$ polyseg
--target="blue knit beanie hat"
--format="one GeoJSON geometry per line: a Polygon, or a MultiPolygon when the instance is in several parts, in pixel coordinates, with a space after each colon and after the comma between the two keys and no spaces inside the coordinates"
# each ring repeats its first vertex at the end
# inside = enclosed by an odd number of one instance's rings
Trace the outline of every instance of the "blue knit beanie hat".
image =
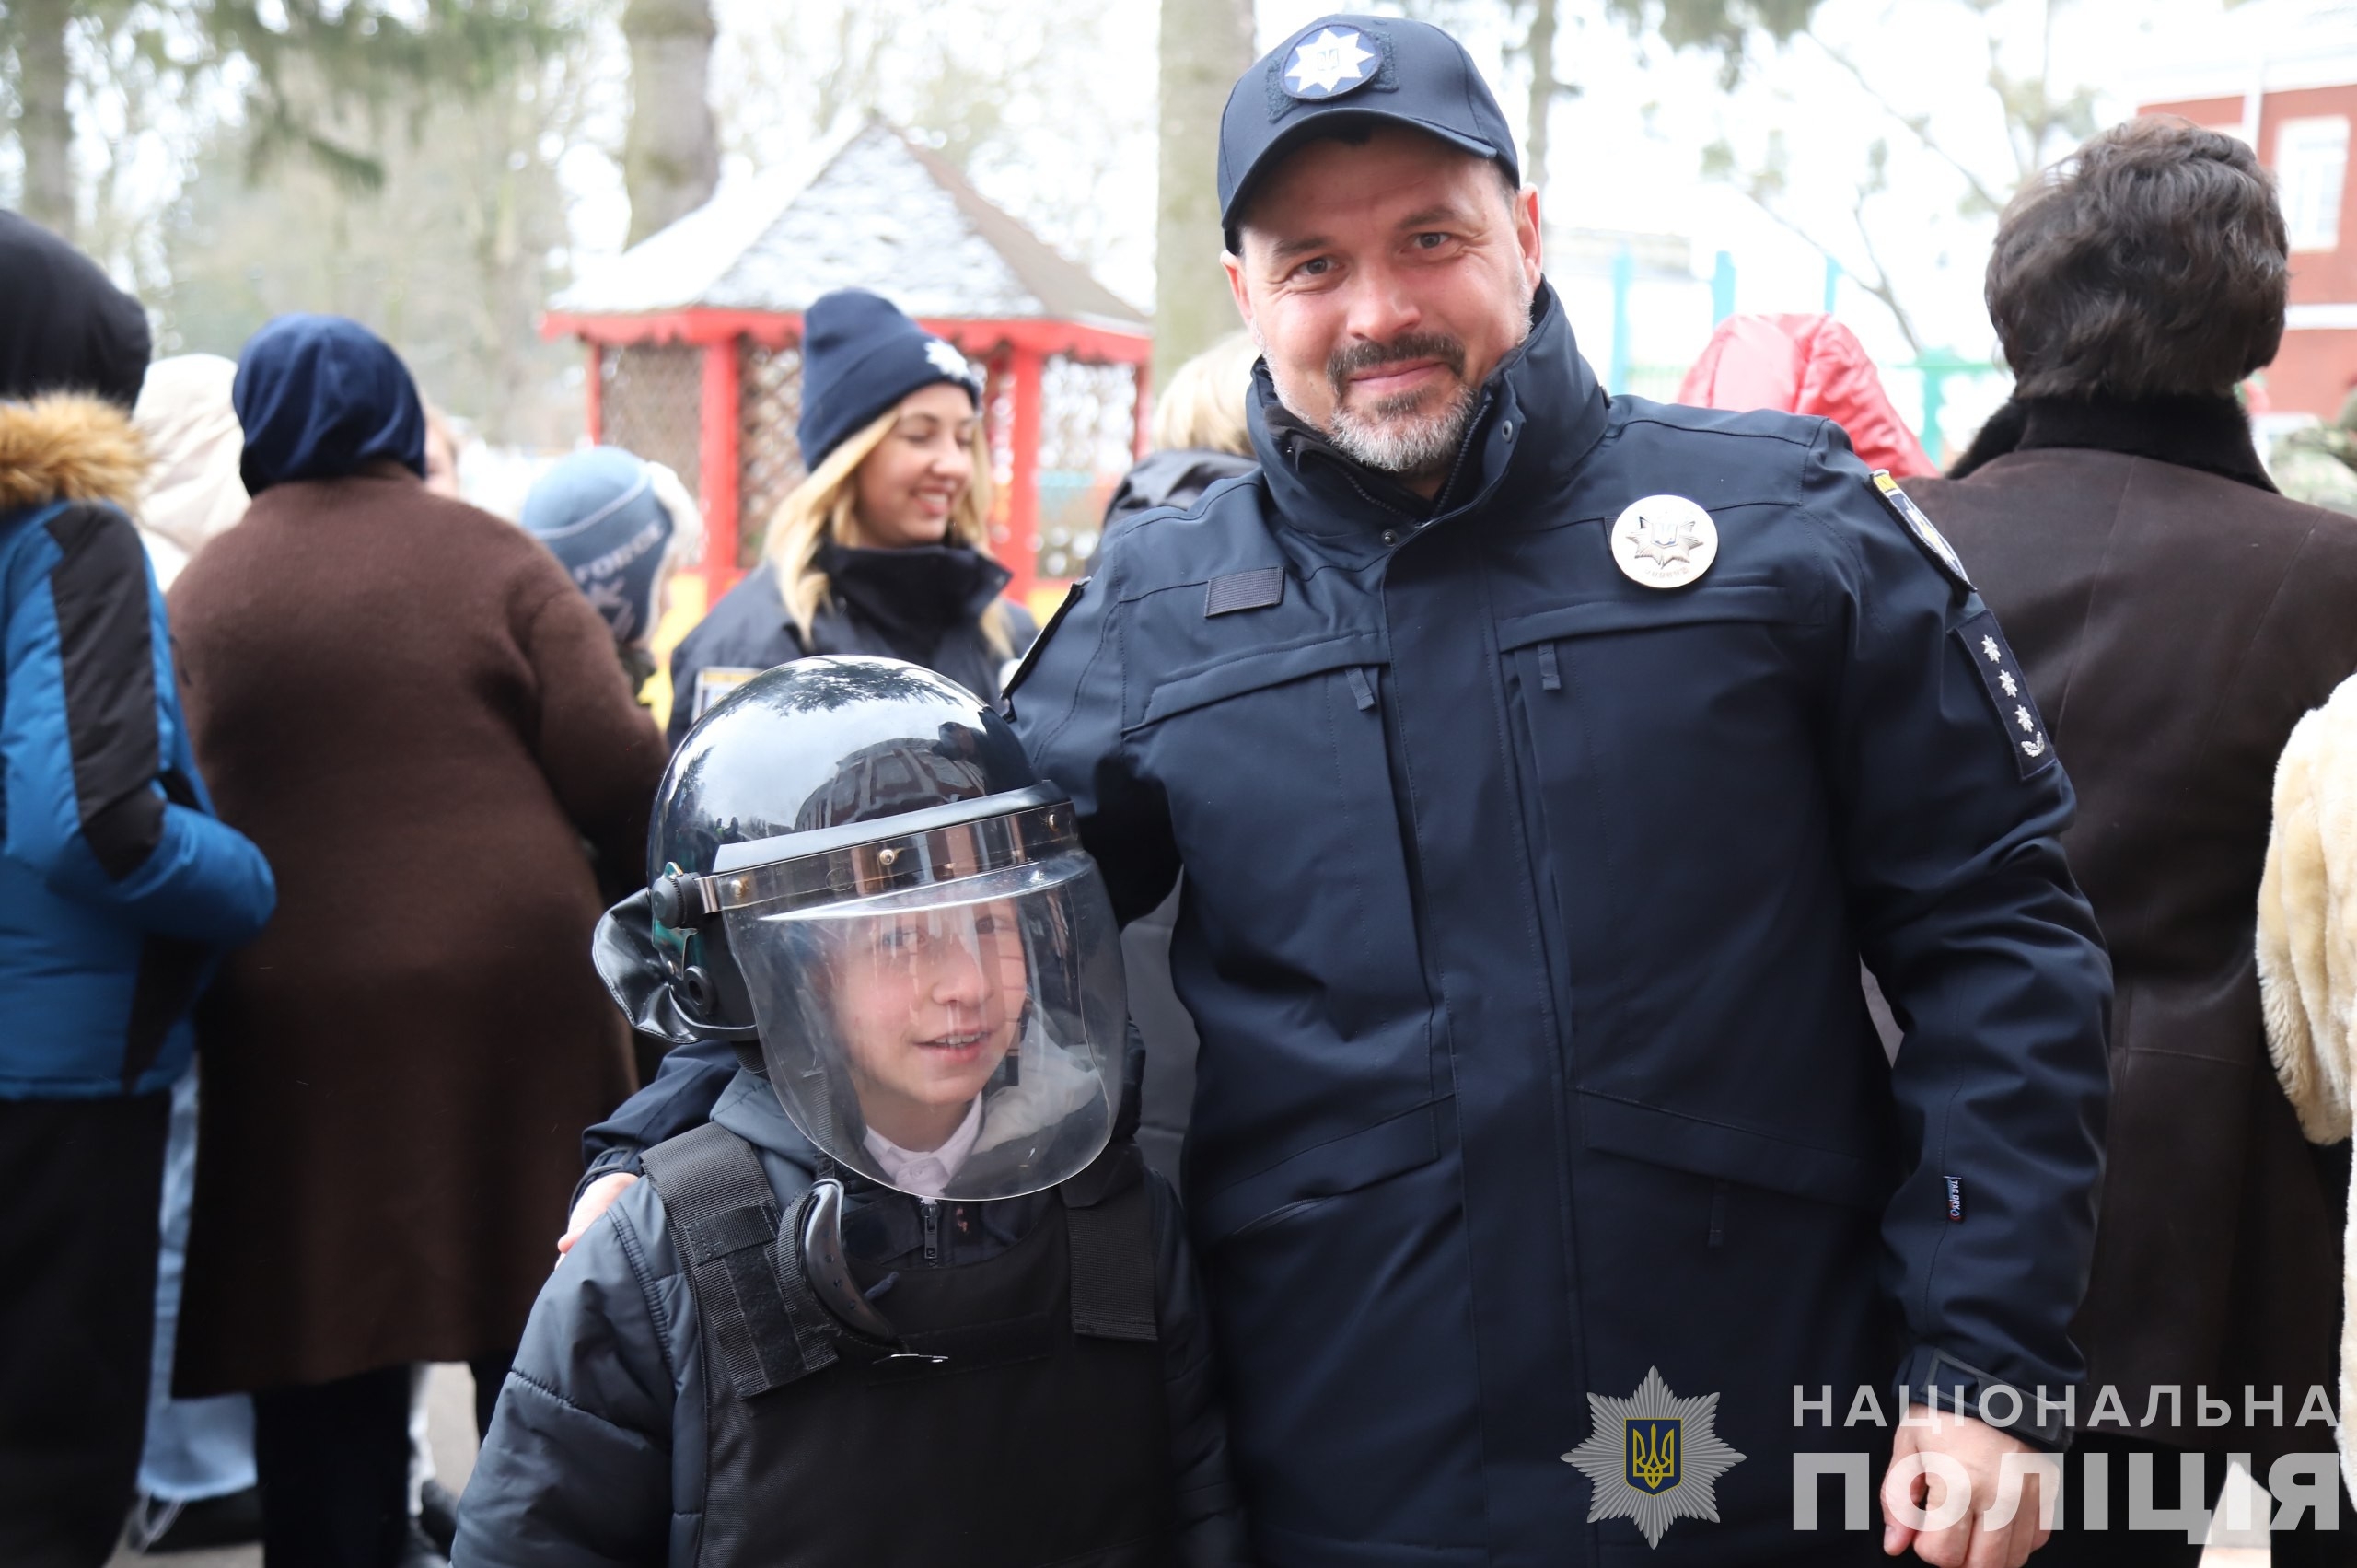
{"type": "Polygon", "coordinates": [[[551,549],[591,603],[607,621],[617,644],[626,647],[652,631],[660,565],[677,525],[656,494],[651,466],[621,447],[596,447],[574,453],[556,462],[533,486],[523,505],[519,523],[551,549]]]}
{"type": "Polygon", "coordinates": [[[832,292],[813,302],[804,314],[801,402],[797,436],[806,470],[816,470],[842,442],[915,391],[940,381],[964,388],[980,410],[982,382],[981,373],[949,343],[921,329],[890,302],[870,292],[853,289],[832,292]]]}

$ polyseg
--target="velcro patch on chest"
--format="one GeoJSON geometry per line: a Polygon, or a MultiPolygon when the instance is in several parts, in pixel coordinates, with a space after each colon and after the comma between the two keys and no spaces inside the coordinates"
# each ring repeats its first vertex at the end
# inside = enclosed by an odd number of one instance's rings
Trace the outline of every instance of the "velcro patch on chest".
{"type": "Polygon", "coordinates": [[[2023,671],[1991,612],[1985,610],[1960,624],[1955,632],[1993,704],[1999,725],[2022,778],[2028,779],[2055,763],[2055,751],[2023,671]]]}
{"type": "Polygon", "coordinates": [[[1232,612],[1273,607],[1283,602],[1285,573],[1281,565],[1215,576],[1208,585],[1204,613],[1206,619],[1232,612]]]}

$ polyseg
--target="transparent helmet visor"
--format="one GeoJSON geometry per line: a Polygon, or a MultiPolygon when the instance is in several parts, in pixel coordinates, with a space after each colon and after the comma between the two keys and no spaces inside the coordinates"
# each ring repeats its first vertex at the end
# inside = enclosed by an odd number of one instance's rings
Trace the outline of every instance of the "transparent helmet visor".
{"type": "Polygon", "coordinates": [[[729,946],[747,984],[772,1085],[795,1124],[839,1164],[887,1186],[921,1197],[989,1201],[1040,1191],[1080,1172],[1108,1144],[1118,1106],[1125,1003],[1117,930],[1096,865],[1075,848],[1033,862],[858,899],[798,907],[786,898],[727,910],[729,946]]]}

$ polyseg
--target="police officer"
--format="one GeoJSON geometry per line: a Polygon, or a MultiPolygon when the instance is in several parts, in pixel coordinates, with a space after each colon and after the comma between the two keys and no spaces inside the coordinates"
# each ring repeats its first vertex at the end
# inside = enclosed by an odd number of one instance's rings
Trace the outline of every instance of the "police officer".
{"type": "Polygon", "coordinates": [[[2038,1539],[2034,1507],[1991,1516],[2005,1458],[2064,1440],[2056,1404],[2083,1366],[2064,1330],[2085,1279],[2106,1089],[2106,958],[2056,843],[2073,797],[1998,628],[1935,531],[1871,478],[1829,422],[1674,408],[1604,394],[1540,271],[1538,215],[1497,105],[1455,40],[1411,21],[1334,15],[1289,37],[1238,82],[1223,116],[1219,175],[1232,291],[1263,353],[1252,420],[1260,473],[1117,530],[1011,691],[1016,727],[1044,773],[1070,786],[1122,917],[1148,911],[1185,867],[1172,967],[1202,1038],[1186,1172],[1256,1542],[1266,1562],[1603,1562],[1666,1540],[1691,1562],[1832,1563],[1908,1548],[1934,1563],[2018,1564],[2038,1539]],[[1885,1535],[1794,1534],[1794,1453],[1870,1448],[1935,1454],[1892,1472],[1893,1491],[1933,1499],[1968,1479],[1971,1511],[1894,1509],[1885,1535]],[[1910,1028],[1894,1066],[1879,1051],[1856,985],[1863,957],[1910,1028]],[[1864,1390],[1888,1424],[1839,1426],[1864,1390]],[[1895,1425],[1933,1389],[1940,1427],[1895,1425]]]}
{"type": "Polygon", "coordinates": [[[2107,959],[2057,845],[2073,795],[2002,633],[1938,534],[1822,420],[1682,409],[1605,395],[1540,272],[1538,215],[1496,102],[1455,40],[1408,20],[1333,15],[1290,36],[1238,81],[1223,118],[1219,176],[1232,287],[1262,351],[1251,421],[1260,471],[1119,527],[1009,689],[1014,726],[1041,772],[1069,789],[1120,919],[1150,911],[1185,868],[1172,973],[1202,1038],[1184,1172],[1256,1554],[1266,1564],[1844,1563],[1908,1551],[1938,1564],[2019,1564],[2040,1539],[2034,1478],[2008,1517],[2005,1478],[2068,1440],[2060,1407],[2084,1368],[2066,1330],[2086,1277],[2106,1097],[2107,959]],[[1894,1063],[1880,1050],[1859,993],[1863,959],[1908,1029],[1894,1063]],[[1854,1529],[1844,1484],[1801,1485],[1818,1463],[1857,1480],[1854,1529]],[[1874,1529],[1862,1493],[1881,1473],[1886,1518],[1874,1529]]]}

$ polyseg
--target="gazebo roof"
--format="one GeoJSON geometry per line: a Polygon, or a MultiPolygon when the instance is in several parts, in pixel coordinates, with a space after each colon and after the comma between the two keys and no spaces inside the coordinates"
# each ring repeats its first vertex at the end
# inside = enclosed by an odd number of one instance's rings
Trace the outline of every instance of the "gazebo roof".
{"type": "Polygon", "coordinates": [[[552,301],[552,310],[569,316],[633,315],[696,309],[797,313],[827,291],[848,286],[877,288],[916,318],[1074,321],[1134,334],[1147,330],[1148,319],[984,198],[949,163],[886,123],[871,121],[796,190],[756,183],[716,197],[571,286],[552,301]]]}

